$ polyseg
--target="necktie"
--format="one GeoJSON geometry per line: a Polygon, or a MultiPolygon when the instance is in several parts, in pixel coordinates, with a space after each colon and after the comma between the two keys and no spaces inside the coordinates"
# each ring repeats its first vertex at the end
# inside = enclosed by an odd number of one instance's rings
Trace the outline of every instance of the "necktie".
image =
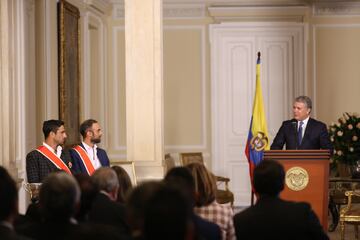
{"type": "Polygon", "coordinates": [[[302,127],[304,123],[303,122],[302,120],[299,124],[298,135],[298,144],[301,145],[302,140],[302,136],[303,128],[302,127]]]}
{"type": "Polygon", "coordinates": [[[95,152],[95,148],[93,146],[92,150],[93,148],[93,161],[97,160],[96,159],[95,152]]]}

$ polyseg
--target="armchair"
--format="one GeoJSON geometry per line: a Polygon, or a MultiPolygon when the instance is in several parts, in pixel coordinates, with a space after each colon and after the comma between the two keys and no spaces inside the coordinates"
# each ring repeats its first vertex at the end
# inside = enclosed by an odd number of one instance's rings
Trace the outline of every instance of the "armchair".
{"type": "Polygon", "coordinates": [[[166,173],[172,168],[176,166],[175,164],[175,160],[174,159],[171,155],[172,154],[169,153],[165,154],[164,165],[164,172],[166,173]]]}
{"type": "Polygon", "coordinates": [[[346,207],[342,208],[340,212],[340,222],[341,240],[344,240],[345,234],[345,224],[350,224],[354,225],[355,235],[355,239],[359,239],[358,226],[360,223],[360,210],[359,206],[356,206],[353,204],[354,200],[359,200],[360,196],[360,192],[356,191],[349,191],[345,192],[345,196],[347,196],[347,203],[346,207]]]}
{"type": "MultiPolygon", "coordinates": [[[[229,190],[229,186],[228,186],[230,179],[226,177],[219,176],[215,176],[218,188],[217,189],[216,197],[216,201],[221,204],[230,203],[232,207],[233,206],[234,200],[234,194],[229,190]],[[221,185],[224,185],[223,189],[220,189],[221,185]]],[[[194,162],[204,164],[204,160],[203,157],[202,152],[192,152],[190,153],[180,153],[180,156],[179,156],[182,166],[185,166],[194,162]]]]}

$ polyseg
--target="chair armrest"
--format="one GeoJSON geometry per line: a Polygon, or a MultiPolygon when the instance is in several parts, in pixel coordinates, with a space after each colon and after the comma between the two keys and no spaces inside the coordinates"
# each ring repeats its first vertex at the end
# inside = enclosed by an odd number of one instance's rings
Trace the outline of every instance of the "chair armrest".
{"type": "Polygon", "coordinates": [[[347,195],[347,203],[346,207],[342,208],[340,212],[340,216],[342,217],[346,215],[347,212],[351,210],[352,204],[352,198],[353,196],[357,196],[360,197],[360,192],[356,191],[346,191],[345,194],[346,197],[347,195]]]}
{"type": "Polygon", "coordinates": [[[230,181],[230,179],[225,177],[220,176],[216,176],[216,180],[222,182],[226,182],[226,183],[230,181]]]}

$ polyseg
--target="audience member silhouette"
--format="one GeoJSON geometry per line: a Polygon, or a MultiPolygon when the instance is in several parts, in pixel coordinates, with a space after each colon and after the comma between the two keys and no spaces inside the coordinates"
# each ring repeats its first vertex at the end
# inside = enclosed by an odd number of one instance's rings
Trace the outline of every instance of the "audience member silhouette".
{"type": "Polygon", "coordinates": [[[128,226],[125,219],[125,206],[117,202],[116,202],[118,194],[119,182],[116,174],[114,170],[109,167],[102,167],[97,169],[92,176],[93,181],[96,187],[98,192],[93,202],[92,207],[89,214],[89,220],[90,222],[108,225],[115,227],[120,234],[126,235],[130,233],[128,226]]]}
{"type": "Polygon", "coordinates": [[[35,222],[18,229],[25,235],[37,239],[43,240],[48,239],[71,239],[78,229],[78,226],[73,218],[80,202],[80,189],[74,177],[64,172],[52,172],[44,180],[40,190],[39,201],[40,209],[42,220],[40,223],[35,222]]]}
{"type": "Polygon", "coordinates": [[[162,183],[157,181],[151,181],[140,184],[130,191],[129,195],[126,200],[126,215],[127,221],[131,230],[131,235],[133,239],[145,239],[144,234],[143,236],[144,230],[144,225],[145,211],[146,205],[149,201],[149,200],[153,195],[162,185],[162,183]]]}
{"type": "Polygon", "coordinates": [[[18,235],[15,233],[13,224],[18,214],[18,195],[15,181],[12,178],[9,174],[6,169],[0,166],[0,240],[14,240],[29,239],[18,235]]]}
{"type": "Polygon", "coordinates": [[[203,164],[199,163],[192,163],[186,166],[190,171],[195,181],[195,191],[197,196],[195,204],[195,213],[201,217],[207,220],[217,224],[220,228],[222,232],[222,240],[231,240],[235,239],[235,231],[233,223],[233,211],[230,205],[224,204],[220,204],[216,202],[216,186],[215,177],[203,164]]]}
{"type": "Polygon", "coordinates": [[[194,232],[194,227],[192,219],[192,209],[191,204],[185,196],[178,189],[171,186],[162,185],[150,198],[145,207],[144,230],[145,239],[150,240],[166,240],[170,239],[175,240],[188,240],[197,239],[194,232]]]}
{"type": "Polygon", "coordinates": [[[92,179],[88,174],[84,173],[78,173],[80,174],[75,174],[74,176],[79,185],[81,191],[80,206],[80,207],[75,217],[79,222],[87,222],[89,218],[89,213],[91,209],[92,205],[93,202],[97,194],[97,190],[94,183],[93,183],[92,179]]]}
{"type": "Polygon", "coordinates": [[[234,220],[237,239],[246,240],[258,240],[269,239],[286,240],[290,239],[295,240],[305,239],[309,240],[314,239],[315,240],[329,239],[319,222],[317,217],[308,203],[299,203],[282,200],[279,197],[280,192],[284,189],[284,184],[285,174],[284,169],[280,163],[272,160],[263,160],[254,170],[253,186],[259,198],[256,204],[235,215],[234,220]]]}
{"type": "Polygon", "coordinates": [[[119,183],[119,187],[117,201],[121,203],[125,203],[125,198],[127,193],[132,189],[132,185],[131,180],[128,174],[122,167],[118,166],[112,166],[111,168],[116,172],[118,179],[119,183]]]}
{"type": "MultiPolygon", "coordinates": [[[[189,200],[193,209],[195,205],[195,182],[193,177],[189,169],[185,167],[174,167],[168,171],[164,179],[165,184],[168,184],[177,187],[183,191],[185,195],[189,200]]],[[[214,240],[218,240],[222,239],[220,227],[216,224],[201,218],[193,212],[192,216],[195,228],[196,234],[202,237],[202,239],[214,240]]]]}

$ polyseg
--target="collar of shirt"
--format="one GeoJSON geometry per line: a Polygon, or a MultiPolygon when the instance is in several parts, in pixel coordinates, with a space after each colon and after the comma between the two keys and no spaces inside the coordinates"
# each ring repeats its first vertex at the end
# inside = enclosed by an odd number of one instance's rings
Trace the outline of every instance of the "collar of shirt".
{"type": "Polygon", "coordinates": [[[0,225],[4,226],[12,230],[14,230],[14,229],[13,225],[9,222],[5,221],[0,221],[0,225]]]}
{"type": "MultiPolygon", "coordinates": [[[[304,136],[306,127],[307,127],[307,123],[308,123],[310,117],[305,118],[307,119],[302,120],[303,123],[302,128],[302,136],[304,136]]],[[[298,128],[299,130],[300,122],[302,121],[298,121],[298,128]]]]}
{"type": "Polygon", "coordinates": [[[95,143],[93,148],[86,144],[87,143],[82,142],[83,146],[84,146],[87,153],[89,157],[92,161],[94,168],[97,169],[101,167],[101,163],[100,160],[97,155],[97,146],[95,143]]]}
{"type": "Polygon", "coordinates": [[[111,201],[112,199],[112,198],[109,193],[103,190],[100,190],[100,193],[106,195],[111,201]]]}
{"type": "Polygon", "coordinates": [[[94,147],[95,152],[97,150],[97,146],[95,143],[93,148],[88,145],[84,142],[82,142],[83,146],[84,146],[86,151],[88,152],[92,152],[94,147]]]}
{"type": "MultiPolygon", "coordinates": [[[[303,123],[302,128],[303,126],[303,131],[306,127],[310,117],[305,118],[307,119],[302,120],[303,123]]],[[[300,123],[301,121],[298,121],[298,129],[300,125],[300,123]]]]}
{"type": "Polygon", "coordinates": [[[56,156],[60,158],[60,157],[62,153],[62,147],[59,145],[57,146],[56,151],[50,146],[44,142],[43,141],[43,145],[51,151],[56,154],[56,156]]]}

